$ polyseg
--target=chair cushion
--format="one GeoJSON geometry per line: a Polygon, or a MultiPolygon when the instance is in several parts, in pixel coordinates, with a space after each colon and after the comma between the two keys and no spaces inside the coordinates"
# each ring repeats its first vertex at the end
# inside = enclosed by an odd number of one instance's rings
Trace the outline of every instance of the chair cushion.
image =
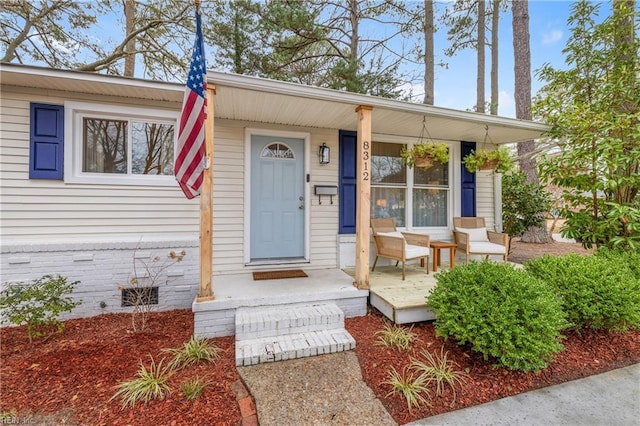
{"type": "Polygon", "coordinates": [[[418,258],[423,257],[428,257],[430,253],[430,249],[426,247],[407,244],[405,250],[406,259],[418,258]]]}
{"type": "Polygon", "coordinates": [[[378,232],[377,235],[384,236],[399,237],[405,239],[400,231],[394,231],[392,232],[378,232]]]}
{"type": "Polygon", "coordinates": [[[481,227],[479,228],[456,228],[456,231],[467,233],[469,237],[469,242],[489,242],[487,231],[486,227],[481,227]]]}
{"type": "Polygon", "coordinates": [[[505,246],[489,242],[469,242],[469,249],[470,253],[485,254],[498,254],[502,255],[506,254],[506,248],[505,246]]]}

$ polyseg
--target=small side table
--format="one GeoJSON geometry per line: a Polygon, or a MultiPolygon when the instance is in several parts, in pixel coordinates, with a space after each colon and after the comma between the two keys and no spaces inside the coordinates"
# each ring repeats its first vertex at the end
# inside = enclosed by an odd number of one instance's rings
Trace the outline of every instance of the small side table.
{"type": "Polygon", "coordinates": [[[448,248],[450,252],[450,268],[453,269],[454,265],[455,252],[456,244],[452,242],[436,241],[431,241],[430,244],[431,248],[433,248],[433,272],[436,272],[440,263],[440,250],[448,248]]]}

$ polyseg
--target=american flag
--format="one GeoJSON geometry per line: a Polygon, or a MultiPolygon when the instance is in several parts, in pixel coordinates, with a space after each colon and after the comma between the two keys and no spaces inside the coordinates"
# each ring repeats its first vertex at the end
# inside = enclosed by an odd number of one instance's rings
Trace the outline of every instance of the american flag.
{"type": "Polygon", "coordinates": [[[205,123],[207,102],[206,97],[206,67],[201,26],[201,18],[199,10],[196,10],[196,36],[190,69],[186,83],[186,87],[179,124],[177,155],[174,166],[175,177],[187,198],[191,199],[200,194],[205,166],[205,123]]]}

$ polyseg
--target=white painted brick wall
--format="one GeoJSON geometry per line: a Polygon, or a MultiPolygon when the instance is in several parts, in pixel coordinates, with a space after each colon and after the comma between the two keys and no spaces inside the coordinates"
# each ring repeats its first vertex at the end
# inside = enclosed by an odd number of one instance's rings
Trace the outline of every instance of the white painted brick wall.
{"type": "Polygon", "coordinates": [[[220,310],[198,311],[194,311],[194,337],[207,338],[235,335],[235,308],[230,308],[228,309],[220,310]]]}
{"type": "MultiPolygon", "coordinates": [[[[134,241],[85,242],[58,244],[35,244],[3,245],[1,250],[0,279],[1,283],[28,282],[48,274],[66,276],[70,282],[79,281],[71,296],[83,302],[70,313],[62,315],[62,319],[94,316],[105,313],[131,312],[132,307],[121,307],[121,292],[117,285],[126,284],[133,272],[134,251],[137,258],[150,265],[161,265],[172,250],[178,253],[184,250],[187,254],[180,263],[172,263],[158,278],[155,283],[159,288],[159,304],[152,309],[159,311],[178,309],[189,309],[197,293],[199,278],[199,244],[197,240],[153,241],[134,241]],[[157,255],[161,260],[155,263],[151,261],[157,255]],[[106,304],[105,308],[99,307],[102,302],[106,304]]],[[[138,261],[137,271],[139,276],[144,274],[142,266],[138,261]]]]}

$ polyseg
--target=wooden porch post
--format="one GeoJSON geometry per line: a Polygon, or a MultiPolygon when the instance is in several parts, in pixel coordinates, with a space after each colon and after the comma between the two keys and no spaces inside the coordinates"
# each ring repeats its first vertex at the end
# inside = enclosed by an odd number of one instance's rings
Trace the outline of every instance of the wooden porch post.
{"type": "Polygon", "coordinates": [[[371,129],[372,125],[371,116],[372,106],[361,105],[356,108],[357,118],[357,188],[356,217],[356,248],[355,271],[355,280],[354,285],[359,289],[370,289],[369,282],[370,212],[371,155],[371,129]]]}
{"type": "Polygon", "coordinates": [[[213,185],[213,152],[214,130],[214,110],[215,86],[209,86],[207,89],[207,113],[205,125],[205,146],[206,166],[200,196],[200,282],[198,294],[196,301],[201,302],[215,299],[212,284],[212,245],[213,239],[212,235],[213,185]]]}

